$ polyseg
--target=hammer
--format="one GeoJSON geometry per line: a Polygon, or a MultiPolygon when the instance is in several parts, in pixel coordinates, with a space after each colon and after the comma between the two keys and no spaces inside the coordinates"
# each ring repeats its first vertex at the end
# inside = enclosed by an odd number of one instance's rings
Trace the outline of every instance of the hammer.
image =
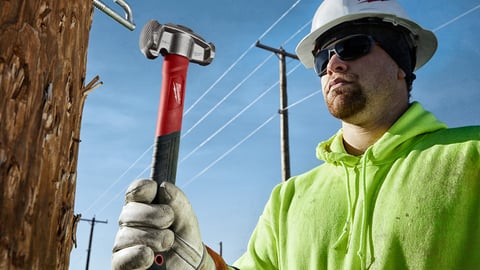
{"type": "MultiPolygon", "coordinates": [[[[188,28],[180,25],[168,24],[163,25],[153,19],[147,23],[142,30],[139,42],[140,51],[149,59],[155,59],[160,55],[164,56],[162,71],[162,81],[156,128],[156,137],[153,157],[151,178],[159,184],[165,181],[175,184],[182,120],[183,114],[186,78],[189,62],[196,63],[203,66],[210,64],[215,56],[215,48],[213,44],[205,42],[205,40],[188,28]]],[[[166,269],[164,256],[156,251],[154,263],[148,270],[166,269]]],[[[158,193],[153,203],[159,203],[158,193]]]]}

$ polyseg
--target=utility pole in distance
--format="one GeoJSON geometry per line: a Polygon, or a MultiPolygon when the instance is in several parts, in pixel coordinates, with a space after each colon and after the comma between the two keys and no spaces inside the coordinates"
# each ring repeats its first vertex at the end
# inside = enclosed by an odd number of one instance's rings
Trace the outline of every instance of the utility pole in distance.
{"type": "Polygon", "coordinates": [[[282,181],[286,181],[291,177],[290,168],[290,162],[289,139],[288,114],[287,78],[286,73],[286,57],[289,57],[298,60],[298,56],[294,54],[286,52],[281,46],[279,49],[274,48],[264,45],[257,40],[256,47],[270,51],[276,54],[279,58],[280,82],[280,109],[279,109],[281,129],[281,150],[282,172],[282,181]]]}
{"type": "Polygon", "coordinates": [[[87,253],[86,270],[90,269],[89,268],[89,265],[91,249],[93,234],[95,223],[102,223],[106,224],[109,222],[107,221],[96,220],[94,215],[94,217],[91,220],[87,219],[79,219],[82,221],[86,221],[91,223],[91,228],[90,232],[89,243],[87,253]]]}

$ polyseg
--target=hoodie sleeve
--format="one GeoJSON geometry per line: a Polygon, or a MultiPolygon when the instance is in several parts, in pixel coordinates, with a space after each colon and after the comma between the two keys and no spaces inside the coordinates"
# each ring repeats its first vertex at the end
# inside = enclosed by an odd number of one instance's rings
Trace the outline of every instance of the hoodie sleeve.
{"type": "Polygon", "coordinates": [[[267,270],[278,269],[278,218],[276,218],[276,214],[278,211],[279,195],[280,184],[274,190],[269,200],[266,205],[263,213],[260,217],[251,237],[246,251],[234,264],[234,266],[242,270],[259,270],[263,269],[267,270]]]}

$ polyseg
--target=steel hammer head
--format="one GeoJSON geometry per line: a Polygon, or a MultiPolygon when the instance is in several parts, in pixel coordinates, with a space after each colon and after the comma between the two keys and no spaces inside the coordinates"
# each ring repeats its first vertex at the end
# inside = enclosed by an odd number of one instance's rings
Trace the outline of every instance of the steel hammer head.
{"type": "Polygon", "coordinates": [[[139,45],[141,52],[149,59],[156,59],[159,55],[174,54],[184,56],[194,63],[202,65],[207,65],[211,63],[215,54],[215,46],[211,43],[207,43],[205,40],[188,28],[180,25],[170,24],[161,24],[155,20],[151,20],[143,28],[140,36],[139,45]]]}

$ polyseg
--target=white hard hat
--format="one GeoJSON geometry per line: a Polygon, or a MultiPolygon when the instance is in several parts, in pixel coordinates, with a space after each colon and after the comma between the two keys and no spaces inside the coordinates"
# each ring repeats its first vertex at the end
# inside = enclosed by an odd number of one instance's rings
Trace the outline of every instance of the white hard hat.
{"type": "Polygon", "coordinates": [[[418,69],[426,63],[432,57],[436,50],[437,46],[437,40],[433,32],[424,29],[416,23],[408,19],[408,16],[405,11],[396,0],[324,0],[317,10],[313,18],[311,32],[297,45],[296,52],[300,60],[306,68],[312,68],[314,64],[314,58],[312,52],[314,49],[316,40],[326,32],[334,27],[343,23],[364,18],[379,18],[386,22],[402,26],[410,31],[414,38],[413,42],[416,47],[416,65],[414,70],[418,69]]]}

